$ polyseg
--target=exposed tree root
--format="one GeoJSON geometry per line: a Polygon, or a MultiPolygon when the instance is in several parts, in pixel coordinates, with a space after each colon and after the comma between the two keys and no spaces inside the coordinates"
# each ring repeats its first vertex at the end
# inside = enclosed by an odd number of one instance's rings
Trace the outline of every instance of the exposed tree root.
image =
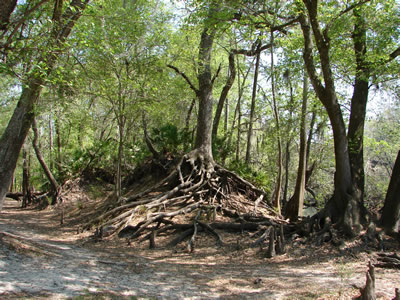
{"type": "MultiPolygon", "coordinates": [[[[223,245],[224,241],[218,231],[232,231],[236,232],[251,231],[258,232],[265,231],[266,227],[273,231],[277,230],[279,239],[275,239],[280,252],[284,251],[283,240],[283,226],[279,225],[287,223],[265,201],[265,193],[237,175],[206,159],[199,150],[195,150],[183,157],[169,174],[152,187],[139,193],[118,199],[113,207],[109,207],[93,220],[85,225],[83,229],[98,228],[97,232],[98,238],[118,233],[119,237],[128,239],[129,242],[142,242],[148,240],[151,249],[159,245],[159,237],[172,236],[164,246],[173,247],[187,239],[187,252],[193,252],[196,247],[199,232],[206,232],[215,238],[217,245],[223,245]]],[[[264,243],[265,237],[258,239],[256,244],[264,243]]],[[[256,239],[259,234],[254,234],[256,239]]]]}
{"type": "MultiPolygon", "coordinates": [[[[392,268],[396,268],[400,265],[396,265],[400,261],[400,257],[396,253],[390,254],[381,253],[377,255],[381,256],[377,259],[382,262],[374,265],[370,261],[369,264],[368,269],[366,273],[366,283],[364,287],[360,289],[360,296],[354,299],[365,300],[376,300],[375,287],[375,267],[392,268]]],[[[395,287],[395,296],[392,300],[400,300],[400,289],[395,287]]]]}
{"type": "Polygon", "coordinates": [[[393,254],[379,253],[379,257],[378,259],[379,263],[375,264],[376,267],[387,268],[400,269],[400,257],[398,254],[394,253],[393,254]]]}
{"type": "Polygon", "coordinates": [[[357,299],[364,300],[374,300],[376,299],[375,290],[375,270],[373,265],[369,261],[369,268],[366,274],[366,282],[365,287],[360,290],[361,294],[357,299]]]}

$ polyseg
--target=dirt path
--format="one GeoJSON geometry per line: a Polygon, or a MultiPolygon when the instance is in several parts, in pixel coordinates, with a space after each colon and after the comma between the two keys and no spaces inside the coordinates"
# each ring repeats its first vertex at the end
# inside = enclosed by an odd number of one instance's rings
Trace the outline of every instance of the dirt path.
{"type": "MultiPolygon", "coordinates": [[[[144,245],[129,246],[124,242],[114,240],[92,243],[86,234],[76,234],[76,228],[68,225],[61,227],[56,211],[20,210],[16,201],[7,200],[4,208],[0,215],[0,299],[21,298],[27,297],[59,299],[72,298],[79,295],[94,295],[117,299],[130,296],[161,299],[348,299],[359,292],[352,285],[364,285],[367,260],[372,257],[364,254],[338,256],[328,250],[317,252],[309,257],[310,251],[300,246],[284,256],[268,259],[263,258],[255,249],[217,249],[212,242],[206,247],[199,247],[193,255],[180,250],[164,249],[146,250],[144,245]]],[[[378,299],[389,299],[393,298],[395,286],[400,287],[400,271],[376,269],[378,299]]]]}

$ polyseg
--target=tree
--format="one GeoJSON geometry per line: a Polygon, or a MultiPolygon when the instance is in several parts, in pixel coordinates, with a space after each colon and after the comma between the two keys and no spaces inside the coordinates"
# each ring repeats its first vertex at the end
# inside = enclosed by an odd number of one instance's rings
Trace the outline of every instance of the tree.
{"type": "MultiPolygon", "coordinates": [[[[320,7],[318,1],[311,1],[303,0],[307,18],[304,13],[300,18],[304,39],[304,59],[311,82],[318,97],[323,104],[329,116],[333,132],[336,168],[334,183],[335,188],[334,195],[328,203],[327,209],[334,223],[340,223],[347,234],[353,235],[358,233],[366,213],[363,202],[364,179],[363,162],[363,138],[365,114],[368,95],[368,82],[370,71],[365,59],[366,35],[365,23],[359,11],[367,1],[361,1],[347,7],[322,28],[320,23],[318,11],[320,7]],[[350,11],[354,11],[355,19],[355,24],[353,32],[353,38],[356,66],[356,72],[354,89],[351,107],[349,130],[347,135],[344,119],[336,91],[330,52],[332,43],[330,35],[332,27],[336,20],[350,11]],[[319,79],[313,55],[313,43],[312,36],[314,36],[320,61],[323,81],[319,79]]],[[[399,48],[389,55],[389,60],[397,54],[399,48]]]]}
{"type": "MultiPolygon", "coordinates": [[[[368,46],[371,42],[368,38],[368,31],[369,27],[366,19],[374,19],[370,14],[375,14],[375,6],[369,7],[365,5],[353,9],[354,21],[354,26],[352,34],[352,38],[354,53],[355,66],[354,87],[351,102],[351,110],[348,128],[349,154],[352,176],[354,183],[355,192],[359,194],[359,198],[363,201],[364,197],[365,180],[364,167],[364,132],[366,115],[369,93],[371,77],[373,74],[375,77],[383,75],[382,69],[400,54],[400,47],[393,51],[387,56],[383,58],[376,58],[375,49],[369,49],[368,46]]],[[[381,45],[379,54],[389,51],[388,46],[391,46],[389,42],[385,40],[385,44],[381,45]]],[[[384,24],[386,22],[385,16],[381,17],[378,15],[377,20],[373,22],[384,24]]],[[[388,2],[385,14],[390,14],[391,6],[388,2]]],[[[390,31],[391,25],[385,24],[390,31]]],[[[382,34],[386,35],[385,31],[378,34],[382,34]]],[[[387,37],[388,41],[391,38],[387,37]]]]}
{"type": "Polygon", "coordinates": [[[296,220],[299,216],[303,216],[303,211],[304,197],[306,185],[306,172],[307,168],[306,159],[307,150],[306,137],[306,117],[308,101],[308,78],[306,72],[304,72],[303,87],[303,95],[301,112],[300,133],[300,140],[299,161],[297,173],[295,189],[293,197],[290,200],[287,205],[286,212],[286,216],[292,220],[296,220]]]}
{"type": "Polygon", "coordinates": [[[157,179],[157,183],[144,191],[121,198],[112,209],[108,208],[98,217],[86,224],[85,228],[92,226],[99,226],[109,234],[118,230],[120,237],[149,239],[151,247],[155,247],[155,238],[158,233],[165,232],[171,229],[184,230],[171,244],[175,245],[190,235],[192,236],[188,244],[188,250],[193,251],[199,226],[211,233],[221,243],[221,238],[211,225],[201,219],[205,217],[210,221],[222,213],[236,222],[218,225],[223,229],[238,230],[237,215],[245,214],[246,223],[252,228],[258,227],[256,220],[267,220],[262,212],[273,211],[263,200],[266,193],[215,162],[212,151],[213,89],[216,76],[212,74],[212,56],[214,41],[224,23],[220,20],[230,20],[231,12],[219,1],[212,1],[202,6],[199,12],[201,28],[198,51],[197,68],[197,85],[193,84],[188,76],[172,65],[167,66],[172,69],[186,81],[192,91],[196,94],[199,104],[196,137],[193,150],[176,160],[175,164],[163,164],[165,160],[170,161],[170,153],[153,158],[152,162],[157,166],[161,173],[157,179]],[[246,202],[248,209],[243,209],[239,204],[243,198],[233,196],[239,194],[248,195],[254,202],[246,202]],[[181,216],[189,223],[185,224],[176,223],[175,216],[181,216]],[[246,214],[249,208],[254,212],[254,216],[246,214]]]}
{"type": "MultiPolygon", "coordinates": [[[[261,51],[257,49],[256,56],[255,68],[253,80],[253,85],[251,101],[250,114],[248,124],[247,140],[246,155],[245,160],[246,164],[250,164],[251,162],[251,149],[253,133],[253,129],[255,110],[255,105],[257,92],[258,82],[258,78],[260,61],[261,51]]],[[[260,48],[262,43],[258,43],[257,48],[260,48]]]]}
{"type": "Polygon", "coordinates": [[[38,58],[35,64],[26,76],[19,101],[9,122],[0,140],[0,210],[4,201],[4,197],[9,186],[13,173],[15,169],[19,154],[25,140],[27,134],[32,124],[34,116],[34,107],[39,97],[46,79],[54,67],[58,56],[66,40],[70,34],[75,24],[80,17],[89,0],[82,1],[78,0],[73,0],[70,4],[66,5],[63,12],[62,2],[56,1],[52,17],[54,21],[51,30],[52,34],[49,37],[48,41],[49,49],[38,55],[38,58]]]}
{"type": "Polygon", "coordinates": [[[392,173],[386,196],[382,213],[380,221],[386,232],[391,233],[399,231],[400,213],[400,152],[399,150],[397,157],[392,173]]]}
{"type": "Polygon", "coordinates": [[[37,126],[36,120],[37,119],[33,118],[32,125],[33,136],[32,143],[34,149],[38,160],[47,178],[50,183],[51,187],[52,203],[51,202],[52,205],[57,204],[58,200],[59,189],[59,185],[53,175],[51,171],[47,165],[40,150],[38,142],[39,134],[37,126]]]}
{"type": "Polygon", "coordinates": [[[332,217],[334,223],[341,223],[349,235],[359,231],[360,222],[361,202],[353,196],[353,183],[351,175],[351,170],[349,154],[348,142],[346,134],[346,129],[340,105],[337,98],[329,53],[330,49],[329,39],[327,35],[327,31],[323,32],[320,26],[318,18],[318,1],[304,1],[308,16],[302,15],[300,21],[304,37],[304,60],[311,82],[318,97],[325,107],[329,116],[333,132],[334,140],[336,170],[334,183],[335,189],[334,194],[330,201],[328,210],[332,217]],[[324,84],[320,80],[317,73],[313,55],[313,45],[312,34],[314,35],[317,46],[319,58],[320,58],[324,84]]]}

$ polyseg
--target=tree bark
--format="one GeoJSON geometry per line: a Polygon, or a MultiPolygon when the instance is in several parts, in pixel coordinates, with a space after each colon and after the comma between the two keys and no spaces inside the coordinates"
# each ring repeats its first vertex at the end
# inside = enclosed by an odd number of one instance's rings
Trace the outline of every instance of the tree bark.
{"type": "MultiPolygon", "coordinates": [[[[282,145],[281,138],[279,114],[277,104],[275,92],[274,57],[274,48],[275,47],[271,46],[271,88],[272,92],[273,108],[276,126],[277,132],[278,157],[278,170],[274,195],[273,204],[275,208],[280,215],[281,211],[281,207],[280,203],[282,183],[282,171],[283,167],[282,156],[282,145]]],[[[271,43],[273,46],[274,40],[274,34],[271,30],[271,43]]]]}
{"type": "Polygon", "coordinates": [[[354,10],[355,22],[352,36],[356,63],[356,70],[353,94],[351,101],[351,110],[348,130],[349,154],[351,166],[352,176],[359,201],[363,201],[364,195],[365,176],[364,171],[363,149],[364,127],[367,103],[368,101],[370,69],[366,60],[366,53],[367,27],[364,19],[359,10],[354,10]]]}
{"type": "Polygon", "coordinates": [[[149,150],[152,154],[155,159],[159,158],[159,154],[152,143],[152,142],[148,134],[146,117],[145,114],[144,110],[142,113],[142,120],[144,136],[145,142],[149,150]]]}
{"type": "Polygon", "coordinates": [[[0,30],[6,30],[9,22],[9,19],[17,4],[17,0],[2,0],[2,4],[0,8],[0,30]]]}
{"type": "Polygon", "coordinates": [[[399,150],[395,163],[388,188],[380,221],[386,232],[391,233],[395,232],[399,232],[400,218],[400,152],[399,150]]]}
{"type": "Polygon", "coordinates": [[[55,120],[56,142],[57,140],[57,156],[56,165],[58,172],[59,177],[62,173],[62,148],[61,135],[60,122],[58,116],[57,117],[55,120]]]}
{"type": "Polygon", "coordinates": [[[49,161],[50,169],[53,170],[54,168],[53,153],[53,128],[51,114],[49,116],[49,122],[48,120],[49,128],[49,161]]]}
{"type": "Polygon", "coordinates": [[[45,174],[51,185],[53,197],[52,205],[56,204],[59,190],[59,186],[51,171],[48,167],[42,155],[39,147],[38,144],[39,133],[38,132],[36,121],[37,120],[33,119],[32,124],[32,128],[34,136],[33,137],[32,144],[36,154],[38,160],[45,174]]]}
{"type": "Polygon", "coordinates": [[[306,152],[306,166],[308,166],[309,165],[311,149],[311,143],[313,138],[314,132],[314,127],[316,119],[316,111],[313,109],[311,118],[309,130],[307,139],[306,152]]]}
{"type": "Polygon", "coordinates": [[[197,128],[195,144],[195,148],[201,152],[207,162],[213,164],[212,145],[212,128],[213,106],[212,90],[213,88],[211,68],[211,56],[214,39],[216,31],[216,27],[215,24],[208,24],[213,20],[213,16],[217,8],[213,5],[211,5],[209,11],[207,20],[205,22],[200,41],[199,50],[199,60],[198,65],[199,69],[198,78],[199,87],[197,95],[199,99],[199,109],[197,121],[197,128]]]}
{"type": "MultiPolygon", "coordinates": [[[[248,75],[250,71],[250,67],[243,78],[243,84],[241,84],[240,72],[238,71],[238,97],[233,119],[227,143],[229,148],[232,142],[232,138],[234,130],[236,126],[236,120],[237,122],[237,136],[236,151],[236,155],[235,157],[237,161],[239,160],[240,142],[240,132],[241,128],[240,124],[241,120],[241,115],[240,108],[241,100],[243,93],[242,85],[243,86],[244,85],[248,75]]],[[[224,156],[223,161],[225,161],[226,157],[225,158],[224,156]]],[[[237,67],[239,69],[239,63],[237,67]]]]}
{"type": "MultiPolygon", "coordinates": [[[[251,104],[249,122],[247,136],[247,142],[246,155],[245,160],[246,164],[250,164],[251,162],[251,150],[253,131],[253,127],[255,111],[255,104],[257,91],[258,75],[259,71],[260,57],[261,51],[258,51],[256,55],[255,69],[253,82],[253,86],[251,104]]],[[[261,47],[259,43],[258,48],[261,47]]]]}
{"type": "Polygon", "coordinates": [[[43,80],[39,78],[32,78],[28,85],[23,87],[21,96],[7,127],[4,132],[0,140],[0,211],[2,208],[4,198],[9,188],[19,155],[21,149],[24,143],[27,134],[31,126],[33,119],[33,107],[37,100],[41,91],[43,80]]]}
{"type": "Polygon", "coordinates": [[[212,134],[213,137],[216,137],[218,132],[218,128],[222,112],[228,93],[232,86],[234,82],[236,75],[236,70],[235,65],[234,54],[231,52],[229,55],[229,73],[227,81],[224,86],[220,96],[215,114],[213,123],[212,134]]]}
{"type": "Polygon", "coordinates": [[[289,217],[292,221],[297,220],[298,217],[303,216],[303,210],[304,198],[306,182],[306,171],[307,167],[306,160],[307,147],[306,142],[306,116],[307,112],[308,92],[308,78],[306,72],[304,72],[303,87],[303,99],[301,112],[300,135],[300,139],[299,162],[295,190],[293,197],[289,200],[288,206],[286,210],[286,217],[289,217]]]}
{"type": "Polygon", "coordinates": [[[351,235],[358,234],[360,227],[361,207],[362,205],[353,194],[354,193],[350,162],[348,142],[346,133],[346,129],[340,105],[337,99],[329,54],[330,46],[328,37],[322,31],[319,24],[317,15],[318,1],[309,1],[303,0],[308,12],[308,21],[303,14],[300,18],[301,27],[303,32],[305,46],[303,55],[307,70],[310,80],[319,99],[324,106],[328,114],[332,128],[334,141],[335,159],[334,195],[328,202],[326,207],[330,214],[333,223],[340,223],[346,234],[351,235]],[[313,55],[313,45],[312,32],[314,35],[320,60],[324,84],[320,80],[315,67],[313,55]]]}
{"type": "Polygon", "coordinates": [[[288,83],[290,95],[290,102],[289,107],[290,105],[289,114],[289,118],[287,122],[288,123],[287,130],[286,144],[285,155],[285,180],[283,192],[282,206],[284,207],[287,203],[289,180],[289,167],[291,158],[290,147],[292,139],[293,139],[292,130],[291,128],[293,124],[292,123],[293,111],[295,106],[294,101],[293,88],[289,70],[288,69],[285,73],[284,77],[286,77],[288,83]]]}
{"type": "Polygon", "coordinates": [[[122,194],[122,160],[124,144],[124,139],[125,123],[125,119],[123,116],[123,119],[119,125],[119,134],[118,151],[117,162],[116,183],[116,196],[119,198],[122,194]]]}
{"type": "Polygon", "coordinates": [[[29,158],[28,151],[26,144],[25,144],[23,148],[23,181],[22,179],[23,197],[22,206],[23,208],[30,204],[31,200],[32,200],[30,182],[29,162],[29,158]]]}

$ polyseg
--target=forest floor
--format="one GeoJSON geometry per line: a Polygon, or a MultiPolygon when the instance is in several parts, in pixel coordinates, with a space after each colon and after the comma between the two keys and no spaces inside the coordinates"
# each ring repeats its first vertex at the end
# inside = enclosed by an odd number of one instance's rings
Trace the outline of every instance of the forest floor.
{"type": "MultiPolygon", "coordinates": [[[[364,248],[356,241],[349,241],[339,249],[328,245],[318,247],[300,243],[290,248],[287,254],[268,259],[260,249],[247,247],[241,242],[247,237],[245,232],[242,236],[223,234],[225,245],[221,247],[215,246],[215,240],[205,235],[200,237],[194,253],[186,253],[186,247],[148,249],[148,242],[135,245],[113,236],[97,242],[92,236],[93,232],[80,233],[79,224],[89,212],[94,210],[101,199],[92,200],[80,190],[71,193],[64,214],[64,224],[60,225],[60,209],[49,208],[42,210],[32,208],[22,209],[17,201],[6,199],[3,209],[0,213],[0,299],[133,299],[137,298],[154,299],[350,299],[360,294],[356,287],[364,286],[368,260],[376,260],[376,252],[364,248]]],[[[376,290],[378,299],[393,299],[395,287],[400,287],[400,270],[376,268],[376,290]]],[[[391,250],[398,249],[399,245],[393,244],[391,250]]]]}

